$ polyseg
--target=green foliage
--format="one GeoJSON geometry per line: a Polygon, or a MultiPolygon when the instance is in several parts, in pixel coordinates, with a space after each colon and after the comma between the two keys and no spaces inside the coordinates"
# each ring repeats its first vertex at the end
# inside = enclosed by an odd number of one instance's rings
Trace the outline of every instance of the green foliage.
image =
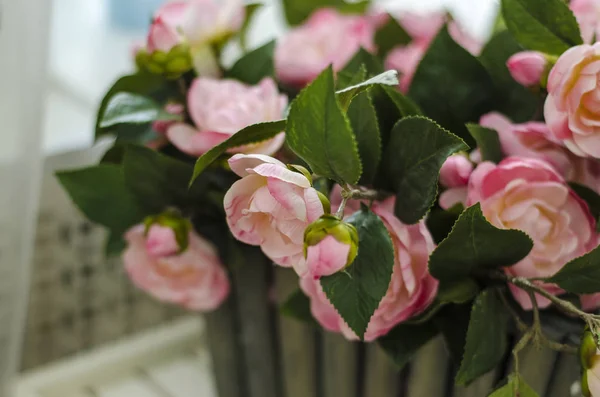
{"type": "Polygon", "coordinates": [[[423,113],[417,104],[415,103],[409,98],[403,94],[397,89],[389,87],[382,87],[385,92],[389,97],[400,112],[401,115],[405,117],[412,116],[423,115],[423,113]]]}
{"type": "Polygon", "coordinates": [[[504,158],[498,133],[494,130],[475,124],[467,124],[467,128],[474,139],[480,151],[482,160],[485,161],[490,161],[496,163],[498,163],[504,158]]]}
{"type": "MultiPolygon", "coordinates": [[[[347,110],[353,99],[358,95],[377,85],[386,86],[396,86],[399,84],[397,71],[389,70],[374,77],[338,91],[336,92],[339,103],[343,110],[347,110]]],[[[358,75],[361,75],[360,70],[358,75]]],[[[362,67],[365,68],[364,64],[362,67]]]]}
{"type": "Polygon", "coordinates": [[[583,43],[577,20],[564,0],[502,0],[501,4],[503,17],[507,27],[520,44],[529,49],[555,55],[559,55],[572,47],[583,43]]]}
{"type": "Polygon", "coordinates": [[[436,244],[438,244],[446,238],[451,231],[456,221],[465,208],[460,202],[447,210],[438,207],[431,210],[426,219],[426,224],[436,244]]]}
{"type": "Polygon", "coordinates": [[[378,49],[378,55],[383,58],[395,47],[409,44],[412,40],[411,36],[404,29],[393,16],[389,15],[387,23],[380,28],[376,33],[375,38],[375,43],[378,49]]]}
{"type": "Polygon", "coordinates": [[[494,391],[489,397],[540,397],[520,376],[511,375],[507,384],[500,388],[494,391]]]}
{"type": "Polygon", "coordinates": [[[492,108],[500,112],[508,117],[515,122],[520,123],[530,121],[533,117],[542,99],[527,88],[516,82],[512,77],[506,65],[509,58],[514,54],[524,50],[515,40],[509,31],[504,30],[494,35],[482,50],[479,60],[483,64],[493,80],[494,88],[494,94],[492,100],[492,108]]]}
{"type": "Polygon", "coordinates": [[[365,13],[370,4],[370,0],[364,0],[356,2],[348,3],[343,0],[283,0],[283,6],[286,19],[290,25],[298,25],[305,21],[312,13],[318,9],[328,7],[335,8],[344,13],[355,14],[365,13]]]}
{"type": "Polygon", "coordinates": [[[170,113],[150,98],[140,95],[128,93],[118,93],[111,98],[107,105],[104,113],[101,118],[99,127],[103,129],[115,126],[121,124],[144,124],[156,121],[182,121],[182,116],[170,113]]]}
{"type": "Polygon", "coordinates": [[[364,185],[368,185],[373,181],[380,163],[382,150],[380,133],[376,114],[368,92],[364,92],[357,96],[351,104],[348,111],[348,116],[357,141],[358,148],[363,167],[363,172],[359,182],[364,185]]]}
{"type": "Polygon", "coordinates": [[[272,138],[284,130],[286,126],[286,120],[275,121],[256,124],[247,127],[236,133],[220,144],[214,147],[199,158],[196,162],[191,180],[188,185],[192,186],[194,182],[203,171],[229,149],[239,147],[245,145],[259,143],[272,138]]]}
{"type": "Polygon", "coordinates": [[[486,290],[479,295],[475,301],[472,308],[462,363],[456,377],[457,384],[467,385],[480,376],[490,371],[500,363],[504,356],[508,346],[507,339],[507,321],[505,309],[495,290],[486,290]]]}
{"type": "Polygon", "coordinates": [[[584,185],[570,181],[569,185],[578,196],[586,202],[589,208],[592,215],[596,221],[596,231],[600,232],[600,195],[595,191],[584,185]]]}
{"type": "Polygon", "coordinates": [[[493,94],[493,83],[488,73],[478,59],[473,56],[453,40],[446,29],[442,29],[432,43],[416,71],[409,90],[409,96],[419,105],[426,115],[436,121],[442,126],[465,140],[467,144],[471,145],[473,140],[466,129],[465,123],[478,121],[481,115],[490,111],[493,94]]]}
{"type": "Polygon", "coordinates": [[[545,281],[557,284],[566,291],[579,294],[588,294],[600,292],[600,246],[590,252],[569,262],[557,273],[545,281]]]}
{"type": "Polygon", "coordinates": [[[499,229],[490,224],[484,217],[479,202],[464,211],[455,224],[451,232],[445,240],[441,242],[432,254],[429,263],[429,269],[432,275],[440,280],[455,280],[467,277],[478,271],[491,270],[513,265],[528,255],[533,247],[533,242],[526,234],[518,230],[505,230],[499,229]]]}
{"type": "Polygon", "coordinates": [[[265,77],[275,77],[273,53],[275,48],[275,40],[273,40],[249,52],[242,56],[225,74],[226,77],[236,79],[247,84],[253,85],[258,83],[265,77]]]}
{"type": "Polygon", "coordinates": [[[423,346],[437,335],[438,331],[432,323],[414,324],[413,325],[405,324],[400,324],[393,329],[386,335],[378,339],[379,345],[393,361],[399,369],[405,366],[412,358],[417,351],[423,346]]]}
{"type": "Polygon", "coordinates": [[[357,183],[361,175],[362,169],[356,141],[349,122],[338,101],[334,89],[333,69],[329,67],[304,89],[300,93],[292,103],[290,108],[287,125],[286,140],[289,147],[303,160],[308,164],[314,173],[334,180],[340,183],[357,183]]]}
{"type": "Polygon", "coordinates": [[[388,173],[393,185],[392,187],[397,196],[395,208],[395,213],[402,222],[413,225],[423,218],[435,201],[437,194],[437,185],[440,169],[445,160],[455,152],[469,149],[462,140],[442,128],[432,121],[423,117],[417,116],[404,118],[397,123],[391,132],[390,139],[385,151],[383,165],[388,173]]]}
{"type": "Polygon", "coordinates": [[[327,297],[351,329],[362,339],[372,316],[387,291],[391,279],[394,263],[394,248],[390,237],[385,226],[380,218],[364,206],[360,211],[348,218],[347,222],[355,226],[358,232],[359,240],[358,254],[354,261],[345,271],[321,278],[320,282],[327,297]],[[376,262],[372,258],[377,258],[376,262]]]}
{"type": "Polygon", "coordinates": [[[348,73],[353,75],[359,71],[361,67],[365,66],[368,76],[372,76],[380,74],[384,72],[384,69],[382,61],[374,55],[367,51],[363,48],[361,48],[348,63],[342,70],[343,73],[348,73]]]}
{"type": "Polygon", "coordinates": [[[471,316],[472,306],[472,302],[462,304],[445,305],[432,319],[433,323],[442,335],[446,346],[456,367],[460,367],[464,354],[464,349],[471,316]]]}

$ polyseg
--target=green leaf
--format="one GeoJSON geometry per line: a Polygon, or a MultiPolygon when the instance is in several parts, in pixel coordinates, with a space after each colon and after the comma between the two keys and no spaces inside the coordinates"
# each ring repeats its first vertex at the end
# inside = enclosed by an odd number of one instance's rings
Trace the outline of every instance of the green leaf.
{"type": "Polygon", "coordinates": [[[392,15],[388,15],[388,22],[377,31],[375,37],[375,43],[378,49],[378,55],[383,58],[395,47],[409,44],[412,40],[411,36],[404,29],[392,15]]]}
{"type": "Polygon", "coordinates": [[[557,273],[545,281],[557,284],[566,291],[579,294],[588,294],[600,292],[600,246],[590,252],[569,262],[557,273]]]}
{"type": "Polygon", "coordinates": [[[489,270],[514,265],[529,254],[533,246],[532,240],[523,232],[519,230],[505,230],[496,228],[485,219],[479,203],[466,209],[458,219],[448,237],[438,245],[430,257],[429,264],[430,273],[439,280],[455,280],[467,277],[477,270],[489,270]]]}
{"type": "Polygon", "coordinates": [[[426,221],[427,227],[432,235],[435,243],[438,244],[446,238],[451,231],[457,219],[464,210],[462,203],[458,203],[451,208],[447,210],[439,208],[433,208],[428,215],[426,221]]]}
{"type": "Polygon", "coordinates": [[[121,234],[133,225],[141,222],[148,213],[139,206],[135,198],[126,186],[124,174],[121,167],[113,164],[102,164],[97,166],[71,171],[58,172],[57,177],[75,204],[89,220],[109,228],[114,233],[121,234]]]}
{"type": "Polygon", "coordinates": [[[118,93],[111,98],[107,105],[100,122],[100,128],[106,128],[121,124],[143,124],[155,121],[181,121],[183,116],[172,114],[168,112],[150,98],[140,95],[128,93],[118,93]]]}
{"type": "Polygon", "coordinates": [[[341,72],[347,73],[354,74],[358,72],[363,65],[366,67],[367,73],[370,76],[378,75],[384,72],[384,67],[382,61],[374,55],[367,51],[363,48],[361,48],[350,61],[345,65],[341,72]]]}
{"type": "Polygon", "coordinates": [[[593,190],[583,185],[574,182],[570,182],[569,185],[574,192],[582,199],[587,203],[589,208],[592,215],[596,221],[596,231],[600,233],[600,195],[593,190]]]}
{"type": "Polygon", "coordinates": [[[564,0],[502,0],[501,4],[503,17],[508,29],[519,42],[529,49],[555,55],[559,55],[572,47],[583,43],[577,20],[564,0]]]}
{"type": "Polygon", "coordinates": [[[351,104],[348,111],[348,116],[357,141],[360,158],[363,166],[363,171],[360,183],[362,185],[369,185],[373,180],[376,174],[381,158],[381,150],[382,152],[381,139],[377,117],[368,92],[362,92],[351,104]]]}
{"type": "Polygon", "coordinates": [[[274,60],[273,56],[275,47],[275,39],[254,50],[247,53],[243,56],[234,64],[230,70],[226,72],[226,77],[239,80],[247,84],[254,85],[259,83],[264,77],[274,77],[274,60]]]}
{"type": "Polygon", "coordinates": [[[479,286],[472,278],[464,278],[464,279],[441,282],[438,289],[437,299],[445,303],[450,303],[463,304],[475,298],[479,291],[479,286]]]}
{"type": "Polygon", "coordinates": [[[145,147],[130,144],[126,149],[123,164],[124,175],[127,186],[142,206],[150,213],[159,213],[171,206],[175,206],[184,209],[198,204],[203,191],[201,184],[195,184],[193,190],[188,190],[188,185],[193,169],[191,165],[164,155],[145,147]]]}
{"type": "Polygon", "coordinates": [[[489,397],[540,397],[520,376],[511,375],[507,384],[493,392],[489,397]]]}
{"type": "Polygon", "coordinates": [[[365,81],[343,89],[336,92],[338,100],[342,109],[347,110],[354,97],[376,85],[387,86],[398,86],[398,72],[393,70],[389,70],[365,81]]]}
{"type": "Polygon", "coordinates": [[[435,337],[438,333],[437,329],[430,323],[425,323],[421,324],[401,324],[392,329],[388,334],[378,339],[379,345],[393,361],[399,369],[408,364],[418,350],[435,337]]]}
{"type": "Polygon", "coordinates": [[[504,158],[498,133],[494,130],[475,124],[467,124],[467,128],[474,139],[481,153],[482,161],[490,161],[496,163],[498,163],[504,158]]]}
{"type": "Polygon", "coordinates": [[[107,258],[110,257],[120,255],[126,247],[126,243],[122,233],[109,232],[106,240],[105,251],[105,255],[107,258]]]}
{"type": "Polygon", "coordinates": [[[393,181],[393,190],[397,196],[395,208],[395,213],[401,221],[407,224],[415,224],[424,217],[435,201],[437,194],[437,185],[441,166],[452,153],[469,149],[461,139],[443,129],[434,122],[426,118],[418,116],[403,118],[394,126],[385,152],[383,165],[389,173],[389,179],[393,181]]]}
{"type": "Polygon", "coordinates": [[[334,180],[340,183],[357,183],[360,177],[362,169],[356,141],[348,120],[341,108],[334,91],[333,69],[329,67],[308,86],[304,88],[292,103],[290,109],[287,123],[286,142],[293,151],[310,166],[314,173],[334,180]]]}
{"type": "Polygon", "coordinates": [[[491,370],[502,361],[508,346],[507,339],[507,320],[504,306],[494,290],[486,290],[479,295],[473,305],[467,335],[463,359],[456,377],[457,384],[465,386],[491,370]]]}
{"type": "Polygon", "coordinates": [[[153,96],[154,93],[163,89],[167,81],[161,76],[148,73],[139,72],[135,74],[124,76],[120,78],[116,81],[105,95],[98,110],[95,131],[95,136],[97,140],[101,135],[111,131],[106,131],[100,128],[101,119],[105,112],[106,108],[112,97],[119,93],[124,92],[132,93],[142,95],[153,96]]]}
{"type": "Polygon", "coordinates": [[[443,336],[446,347],[449,352],[454,363],[459,368],[463,359],[464,351],[471,314],[472,303],[467,303],[458,305],[445,305],[433,318],[433,323],[443,336]]]}
{"type": "Polygon", "coordinates": [[[358,254],[354,261],[345,271],[321,278],[320,282],[327,297],[351,329],[362,339],[372,316],[388,289],[394,265],[394,248],[389,234],[381,219],[364,206],[360,211],[352,215],[347,221],[356,227],[359,237],[359,243],[358,254]],[[376,262],[372,258],[377,258],[376,262]]]}
{"type": "Polygon", "coordinates": [[[347,3],[342,0],[283,0],[283,6],[286,19],[290,25],[298,25],[305,21],[312,13],[319,9],[329,7],[338,9],[340,12],[352,14],[363,14],[367,9],[371,1],[360,1],[351,3],[347,3]]]}
{"type": "Polygon", "coordinates": [[[389,87],[382,87],[387,95],[392,101],[399,111],[402,116],[406,117],[410,116],[423,115],[423,113],[417,104],[415,103],[409,98],[403,94],[397,89],[389,87]]]}
{"type": "Polygon", "coordinates": [[[258,3],[252,3],[245,6],[245,19],[239,32],[239,36],[240,44],[241,48],[245,50],[247,42],[247,35],[250,25],[255,14],[264,4],[258,3]]]}
{"type": "Polygon", "coordinates": [[[416,71],[409,90],[409,95],[421,108],[426,115],[437,122],[445,128],[464,139],[470,145],[474,142],[465,127],[465,123],[478,121],[481,116],[489,111],[493,92],[493,83],[488,73],[479,60],[455,42],[444,27],[432,43],[416,71]]]}
{"type": "Polygon", "coordinates": [[[506,65],[508,59],[514,54],[524,49],[516,42],[511,33],[505,30],[494,35],[483,49],[479,59],[486,68],[492,79],[495,87],[492,107],[512,120],[517,123],[521,123],[529,121],[533,118],[541,99],[530,90],[516,82],[512,77],[506,65]]]}
{"type": "Polygon", "coordinates": [[[197,177],[211,164],[229,149],[238,147],[249,144],[259,143],[272,138],[283,131],[286,126],[286,120],[275,121],[255,124],[243,129],[233,135],[225,141],[214,147],[199,158],[196,162],[191,180],[188,185],[192,186],[197,177]]]}
{"type": "Polygon", "coordinates": [[[316,324],[311,312],[310,307],[310,300],[301,290],[297,290],[289,296],[286,300],[280,307],[280,311],[283,315],[297,319],[301,321],[316,324]]]}

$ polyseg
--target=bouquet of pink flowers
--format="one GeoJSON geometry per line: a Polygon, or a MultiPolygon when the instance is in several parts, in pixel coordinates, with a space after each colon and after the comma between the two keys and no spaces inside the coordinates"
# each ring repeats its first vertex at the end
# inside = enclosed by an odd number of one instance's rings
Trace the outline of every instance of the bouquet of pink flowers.
{"type": "MultiPolygon", "coordinates": [[[[246,32],[259,4],[244,5],[236,0],[170,1],[155,13],[145,44],[135,51],[136,72],[118,79],[101,103],[96,128],[97,137],[112,135],[116,142],[97,166],[59,173],[59,179],[86,217],[110,229],[107,252],[123,252],[124,266],[135,284],[157,298],[198,311],[215,310],[229,296],[231,258],[245,245],[258,247],[275,266],[292,268],[298,275],[299,289],[283,307],[288,315],[308,311],[324,329],[342,334],[349,340],[376,341],[400,367],[435,335],[442,334],[458,366],[456,382],[465,386],[495,367],[511,350],[515,357],[526,344],[541,344],[560,351],[580,351],[584,395],[600,397],[600,316],[593,313],[600,307],[600,194],[600,42],[600,1],[588,0],[502,0],[499,22],[487,44],[474,39],[447,14],[390,15],[372,10],[368,2],[285,0],[284,9],[291,28],[283,37],[247,52],[230,68],[223,67],[220,54],[227,43],[238,42],[244,49],[246,32]],[[557,325],[581,341],[564,345],[551,337],[557,325]],[[507,334],[519,330],[520,339],[509,347],[507,334]]],[[[537,396],[520,376],[517,364],[514,372],[491,396],[537,396]]]]}

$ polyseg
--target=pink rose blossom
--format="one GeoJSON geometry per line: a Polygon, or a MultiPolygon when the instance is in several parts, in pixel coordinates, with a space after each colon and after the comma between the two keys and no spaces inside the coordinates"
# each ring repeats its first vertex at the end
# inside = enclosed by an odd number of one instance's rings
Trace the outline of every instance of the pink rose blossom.
{"type": "Polygon", "coordinates": [[[492,112],[482,117],[479,123],[483,126],[493,129],[498,133],[503,153],[508,156],[514,156],[540,159],[550,163],[568,182],[576,182],[587,186],[595,191],[600,191],[600,163],[594,160],[579,157],[557,142],[555,142],[546,124],[539,122],[531,122],[520,124],[514,124],[506,117],[498,113],[492,112]]]}
{"type": "Polygon", "coordinates": [[[427,46],[435,37],[446,22],[446,14],[436,12],[426,13],[422,13],[404,12],[399,18],[399,23],[412,38],[414,41],[419,42],[427,46]]]}
{"type": "Polygon", "coordinates": [[[544,72],[546,70],[547,60],[541,53],[534,51],[524,51],[515,54],[508,59],[507,66],[514,80],[526,87],[539,85],[544,72]]]}
{"type": "MultiPolygon", "coordinates": [[[[435,247],[432,238],[423,221],[415,225],[405,225],[398,220],[393,213],[394,199],[389,199],[384,202],[375,204],[372,209],[382,220],[391,236],[395,252],[395,262],[391,281],[387,292],[371,319],[364,337],[365,341],[372,341],[386,334],[396,325],[424,311],[432,302],[437,292],[438,282],[429,274],[427,265],[429,256],[435,247]]],[[[300,282],[301,288],[311,301],[311,311],[316,320],[326,329],[333,332],[341,332],[348,340],[354,340],[358,338],[344,321],[327,298],[321,287],[320,282],[311,277],[303,277],[300,282]]],[[[346,213],[350,213],[358,208],[358,202],[350,202],[346,213]]],[[[333,199],[337,196],[334,191],[333,199]]]]}
{"type": "Polygon", "coordinates": [[[317,244],[312,246],[307,247],[307,253],[306,262],[308,267],[308,271],[313,278],[317,279],[323,276],[331,275],[345,268],[348,263],[348,257],[350,250],[350,245],[337,241],[332,235],[326,237],[317,244]]]}
{"type": "Polygon", "coordinates": [[[449,157],[444,163],[440,171],[440,183],[447,189],[440,194],[439,203],[443,209],[448,209],[459,203],[465,204],[467,196],[467,187],[470,176],[473,170],[473,165],[468,158],[461,154],[456,154],[449,157]]]}
{"type": "Polygon", "coordinates": [[[168,233],[162,228],[152,227],[148,236],[145,236],[143,224],[130,229],[125,235],[128,245],[123,257],[125,267],[133,283],[159,300],[177,304],[191,310],[200,311],[208,311],[216,309],[228,296],[230,287],[226,272],[218,257],[216,250],[212,245],[194,232],[189,233],[189,246],[181,255],[174,252],[174,236],[168,233]]]}
{"type": "Polygon", "coordinates": [[[313,80],[328,66],[332,63],[334,71],[338,71],[344,67],[361,47],[369,51],[374,51],[374,27],[367,17],[344,15],[335,10],[326,8],[317,11],[302,25],[293,29],[278,42],[275,51],[275,68],[278,79],[287,84],[298,87],[302,87],[313,80]]]}
{"type": "MultiPolygon", "coordinates": [[[[263,122],[278,120],[282,118],[288,102],[286,95],[280,94],[274,81],[270,78],[265,78],[257,86],[250,86],[234,80],[219,80],[203,77],[194,80],[188,93],[188,111],[196,127],[181,123],[175,124],[168,128],[167,136],[174,145],[185,153],[195,156],[201,155],[247,126],[263,122]]],[[[237,152],[267,154],[273,154],[281,147],[285,138],[283,132],[269,140],[256,144],[248,145],[231,150],[231,152],[237,152]]]]}
{"type": "Polygon", "coordinates": [[[230,168],[243,179],[234,183],[225,195],[224,204],[227,222],[232,233],[238,240],[251,245],[260,246],[264,253],[277,264],[287,267],[293,267],[300,276],[306,274],[307,270],[303,252],[304,232],[307,226],[319,218],[324,212],[323,206],[316,191],[304,175],[290,170],[280,161],[265,155],[248,155],[236,154],[229,161],[230,168]]]}
{"type": "Polygon", "coordinates": [[[587,312],[594,312],[600,308],[600,293],[597,293],[593,294],[581,295],[580,298],[582,310],[586,311],[587,312]]]}
{"type": "Polygon", "coordinates": [[[169,52],[175,46],[181,43],[184,39],[179,29],[184,19],[187,7],[187,3],[183,1],[176,1],[167,3],[158,9],[155,14],[147,36],[146,50],[151,53],[157,51],[169,52]]]}
{"type": "Polygon", "coordinates": [[[571,0],[570,7],[576,17],[580,27],[582,38],[585,43],[591,44],[596,41],[600,36],[600,0],[571,0]]]}
{"type": "MultiPolygon", "coordinates": [[[[505,268],[506,273],[515,276],[531,278],[552,276],[571,260],[586,253],[596,245],[595,222],[587,206],[568,186],[564,180],[550,164],[540,160],[529,158],[509,157],[497,165],[487,162],[480,164],[470,177],[467,203],[469,206],[479,202],[484,215],[490,223],[499,228],[522,230],[532,238],[534,246],[530,254],[514,266],[505,268]]],[[[527,293],[515,287],[511,287],[515,299],[526,309],[531,309],[532,305],[527,293]]],[[[542,285],[547,291],[554,294],[562,292],[555,285],[542,285]]],[[[537,296],[538,304],[542,307],[547,307],[550,303],[547,299],[537,296]]]]}
{"type": "Polygon", "coordinates": [[[548,81],[548,96],[546,100],[544,112],[546,121],[554,140],[561,142],[578,156],[600,158],[600,89],[597,84],[600,76],[600,42],[593,45],[582,45],[570,48],[560,57],[550,73],[548,81]]]}
{"type": "Polygon", "coordinates": [[[213,43],[218,42],[224,39],[240,30],[243,24],[245,17],[245,8],[242,0],[189,0],[185,16],[182,22],[182,30],[193,48],[206,43],[213,43]]]}

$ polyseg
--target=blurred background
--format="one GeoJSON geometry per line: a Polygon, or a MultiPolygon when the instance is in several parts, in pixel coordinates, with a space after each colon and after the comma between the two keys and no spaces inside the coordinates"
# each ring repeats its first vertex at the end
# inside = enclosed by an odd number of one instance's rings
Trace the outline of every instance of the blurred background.
{"type": "MultiPolygon", "coordinates": [[[[78,167],[94,163],[107,147],[107,142],[93,143],[97,107],[107,88],[120,76],[133,70],[132,45],[143,40],[153,11],[163,0],[0,0],[0,187],[0,383],[2,396],[63,397],[214,396],[214,387],[210,376],[208,359],[201,345],[202,320],[180,310],[154,302],[132,287],[124,275],[118,259],[105,260],[103,253],[103,231],[87,222],[72,205],[53,177],[54,170],[78,167]]],[[[374,2],[382,9],[424,11],[447,8],[472,35],[486,38],[498,9],[498,0],[383,0],[374,2]]],[[[281,34],[285,28],[278,0],[261,0],[265,4],[254,21],[249,36],[249,47],[254,48],[281,34]]],[[[229,47],[224,54],[226,63],[231,64],[239,55],[239,48],[229,47]]]]}

